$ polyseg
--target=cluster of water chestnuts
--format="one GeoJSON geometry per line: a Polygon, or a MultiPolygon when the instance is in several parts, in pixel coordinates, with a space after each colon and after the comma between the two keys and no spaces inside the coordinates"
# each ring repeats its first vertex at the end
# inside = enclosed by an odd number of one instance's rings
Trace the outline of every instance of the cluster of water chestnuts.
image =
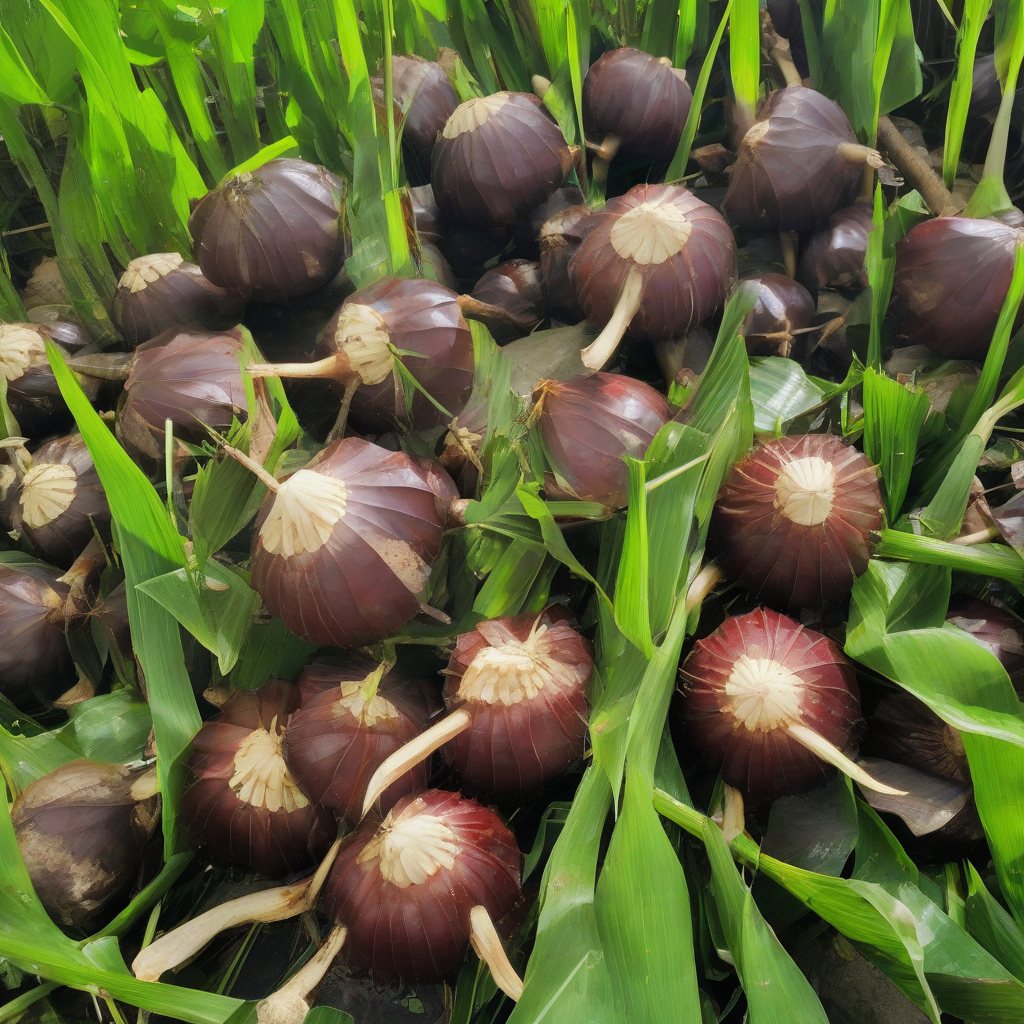
{"type": "MultiPolygon", "coordinates": [[[[582,84],[582,145],[571,145],[540,95],[506,90],[462,101],[441,63],[400,55],[370,80],[374,104],[401,129],[410,266],[355,285],[345,179],[310,160],[281,157],[232,175],[194,204],[189,221],[193,251],[143,254],[126,265],[109,311],[122,351],[101,351],[81,326],[59,321],[0,324],[0,367],[17,433],[0,442],[0,524],[25,550],[0,564],[0,695],[21,714],[56,714],[117,681],[146,695],[149,682],[131,647],[141,592],[108,553],[131,530],[123,500],[107,505],[107,436],[74,425],[50,359],[63,359],[84,396],[113,417],[112,432],[190,535],[181,572],[202,608],[214,607],[228,572],[252,598],[262,628],[271,617],[306,645],[307,664],[280,664],[243,688],[215,685],[184,760],[181,794],[160,794],[152,741],[129,766],[76,759],[22,788],[10,814],[34,890],[53,920],[79,937],[101,928],[147,880],[145,865],[169,798],[182,834],[206,859],[284,883],[220,905],[155,937],[132,962],[135,977],[153,982],[191,960],[225,928],[322,909],[332,929],[312,959],[259,1008],[261,1021],[298,1021],[335,956],[383,983],[449,980],[472,948],[512,1000],[524,986],[505,949],[523,913],[523,859],[509,818],[585,761],[594,664],[581,583],[550,574],[505,615],[461,607],[449,580],[467,569],[450,534],[502,515],[501,543],[537,525],[519,481],[552,504],[561,524],[620,519],[631,506],[630,459],[643,459],[655,438],[691,436],[689,394],[708,360],[663,368],[712,333],[738,285],[748,306],[737,329],[750,360],[811,357],[823,294],[863,290],[872,207],[856,199],[882,157],[858,140],[841,106],[793,78],[736,125],[725,197],[660,181],[684,137],[693,98],[683,70],[625,46],[595,59],[582,84]],[[212,524],[190,503],[215,473],[247,515],[206,568],[191,562],[212,524]],[[736,230],[779,238],[779,259],[740,278],[736,230]],[[602,204],[586,202],[588,173],[607,182],[610,165],[624,186],[602,204]],[[544,325],[575,327],[567,360],[556,335],[528,337],[544,325]],[[278,451],[276,429],[297,419],[303,437],[278,451]],[[95,643],[102,670],[86,669],[82,643],[95,643]],[[424,658],[405,657],[404,642],[426,640],[424,658]]],[[[964,748],[955,729],[903,692],[864,705],[836,623],[870,559],[884,515],[878,468],[820,416],[789,436],[762,436],[726,470],[706,527],[704,581],[725,583],[744,610],[700,627],[680,666],[670,723],[683,762],[699,761],[754,804],[805,792],[836,769],[853,778],[875,808],[902,817],[916,837],[956,825],[960,839],[979,836],[964,748]]],[[[896,246],[893,292],[901,344],[925,343],[940,357],[983,359],[1009,288],[1021,229],[1014,220],[952,216],[924,220],[896,246]]],[[[991,652],[1024,689],[1024,631],[1009,609],[964,597],[951,602],[947,621],[991,652]]]]}

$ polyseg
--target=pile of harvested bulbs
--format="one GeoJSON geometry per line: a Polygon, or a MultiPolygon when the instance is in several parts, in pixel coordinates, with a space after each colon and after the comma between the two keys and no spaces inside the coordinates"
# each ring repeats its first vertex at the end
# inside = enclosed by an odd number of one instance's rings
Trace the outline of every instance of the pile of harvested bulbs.
{"type": "Polygon", "coordinates": [[[399,55],[371,81],[378,116],[400,124],[410,268],[353,281],[352,186],[339,169],[282,156],[230,175],[192,206],[190,251],[140,254],[124,266],[108,312],[120,344],[103,348],[73,318],[0,324],[8,429],[0,446],[0,519],[11,540],[0,564],[0,713],[12,825],[35,893],[54,922],[76,941],[112,924],[136,979],[225,982],[264,924],[304,922],[289,968],[244,991],[266,1024],[299,1024],[328,971],[389,986],[452,985],[480,960],[500,994],[520,999],[536,926],[554,804],[571,801],[585,770],[625,773],[629,809],[648,675],[676,629],[680,645],[656,730],[698,804],[761,843],[784,800],[817,800],[837,780],[923,864],[991,860],[972,780],[972,746],[949,720],[955,697],[901,686],[900,659],[863,661],[869,630],[932,631],[966,644],[1009,700],[1024,692],[1024,572],[1005,568],[1021,549],[1021,444],[983,416],[989,352],[1005,346],[1021,294],[1022,213],[977,217],[909,204],[891,251],[892,304],[879,339],[865,287],[882,280],[871,238],[885,205],[910,193],[896,148],[867,146],[842,109],[782,61],[784,84],[720,134],[729,169],[663,180],[687,127],[708,100],[672,62],[623,46],[595,58],[582,84],[583,144],[568,142],[549,102],[513,89],[468,97],[463,64],[399,55]],[[898,559],[961,570],[928,577],[934,615],[915,614],[898,559]],[[72,751],[19,762],[13,751],[45,731],[72,751]],[[155,889],[162,844],[191,865],[155,889]],[[741,376],[733,406],[722,397],[731,362],[741,376]]]}

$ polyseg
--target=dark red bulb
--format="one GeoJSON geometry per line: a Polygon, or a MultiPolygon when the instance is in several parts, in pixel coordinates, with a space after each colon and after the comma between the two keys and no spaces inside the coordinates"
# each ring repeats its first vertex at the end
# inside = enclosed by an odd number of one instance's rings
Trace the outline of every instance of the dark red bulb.
{"type": "Polygon", "coordinates": [[[984,359],[1011,282],[1016,249],[1024,235],[1016,228],[1000,221],[962,217],[937,217],[917,225],[897,244],[893,288],[893,307],[900,324],[900,335],[908,345],[926,345],[942,357],[953,359],[984,359]]]}
{"type": "Polygon", "coordinates": [[[303,793],[287,767],[282,750],[289,717],[300,703],[296,686],[273,679],[255,691],[236,691],[222,707],[219,717],[204,724],[193,740],[193,752],[188,763],[189,777],[181,798],[181,825],[192,839],[208,848],[218,859],[272,876],[308,867],[325,852],[335,833],[333,816],[303,793]]]}
{"type": "Polygon", "coordinates": [[[351,967],[368,969],[378,980],[427,981],[449,976],[459,965],[467,952],[471,930],[470,913],[475,906],[483,906],[495,922],[506,916],[520,899],[522,858],[512,834],[492,811],[457,793],[431,790],[401,798],[384,819],[372,816],[347,839],[334,864],[323,891],[324,906],[333,920],[348,927],[345,956],[351,967]]]}
{"type": "Polygon", "coordinates": [[[865,571],[871,552],[871,535],[882,523],[882,505],[875,466],[862,454],[833,435],[819,434],[778,438],[757,448],[734,467],[719,492],[708,537],[729,577],[764,601],[781,608],[822,607],[848,595],[856,576],[865,571]]]}
{"type": "Polygon", "coordinates": [[[537,794],[545,784],[583,756],[588,716],[587,690],[593,666],[591,645],[574,629],[572,617],[559,606],[553,606],[540,614],[530,613],[483,622],[459,637],[446,671],[445,703],[451,711],[464,711],[470,719],[466,728],[443,748],[445,760],[455,768],[466,785],[501,799],[525,800],[537,794]]]}
{"type": "Polygon", "coordinates": [[[721,773],[724,781],[753,796],[773,798],[802,792],[825,777],[829,767],[807,745],[799,730],[808,730],[845,753],[853,753],[861,720],[859,694],[853,669],[833,641],[770,609],[759,609],[745,615],[728,618],[712,635],[698,642],[680,669],[681,697],[680,713],[694,744],[721,773]]]}
{"type": "MultiPolygon", "coordinates": [[[[285,761],[299,785],[310,798],[352,822],[360,820],[367,783],[384,760],[420,732],[431,715],[441,705],[421,683],[392,674],[383,675],[383,667],[361,659],[347,662],[322,660],[309,664],[298,681],[303,703],[290,719],[284,749],[285,761]]],[[[390,786],[379,799],[382,814],[389,810],[400,797],[427,788],[431,763],[424,761],[390,786]]]]}
{"type": "Polygon", "coordinates": [[[611,508],[626,506],[629,495],[629,472],[623,457],[642,458],[653,438],[670,418],[666,399],[652,387],[629,376],[599,372],[562,382],[544,381],[535,390],[533,419],[540,434],[551,475],[550,482],[546,478],[545,489],[549,494],[599,502],[611,508]]]}

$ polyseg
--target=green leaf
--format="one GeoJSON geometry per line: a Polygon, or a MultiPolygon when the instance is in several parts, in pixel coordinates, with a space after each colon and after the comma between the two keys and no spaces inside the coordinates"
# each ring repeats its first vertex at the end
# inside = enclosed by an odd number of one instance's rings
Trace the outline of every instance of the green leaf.
{"type": "Polygon", "coordinates": [[[789,423],[821,406],[826,399],[827,392],[825,388],[808,377],[799,363],[792,359],[777,357],[753,359],[750,365],[750,395],[754,410],[754,431],[780,436],[784,434],[789,423]]]}
{"type": "Polygon", "coordinates": [[[922,491],[925,500],[929,499],[943,480],[964,438],[974,430],[986,441],[999,418],[1024,401],[1024,375],[1017,373],[1007,385],[999,401],[993,404],[1013,330],[1013,324],[1024,295],[1024,245],[1017,244],[1013,275],[978,382],[972,394],[968,407],[955,431],[947,435],[940,447],[925,461],[922,491]]]}
{"type": "Polygon", "coordinates": [[[291,633],[280,619],[275,618],[265,623],[255,623],[252,627],[241,657],[231,674],[230,681],[233,688],[253,691],[273,676],[291,680],[296,678],[316,648],[291,633]]]}
{"type": "Polygon", "coordinates": [[[619,1024],[624,1018],[617,1001],[594,911],[594,891],[602,833],[612,798],[605,773],[592,766],[584,775],[564,825],[543,873],[535,944],[524,975],[525,988],[509,1019],[509,1024],[553,1024],[557,1021],[587,1021],[593,1024],[619,1024]]]}
{"type": "Polygon", "coordinates": [[[202,13],[204,26],[209,32],[210,46],[203,52],[207,63],[213,68],[218,88],[215,93],[219,111],[235,164],[239,164],[258,154],[260,147],[259,129],[256,112],[255,45],[264,21],[264,0],[235,0],[222,6],[214,6],[207,0],[200,0],[199,7],[202,13]]]}
{"type": "Polygon", "coordinates": [[[184,756],[201,722],[183,656],[177,620],[136,587],[140,584],[184,565],[184,540],[175,530],[156,491],[119,444],[89,402],[57,349],[48,341],[47,355],[63,396],[88,447],[111,508],[115,538],[125,571],[130,626],[137,657],[144,673],[158,753],[157,767],[163,801],[162,820],[167,858],[177,852],[177,808],[184,776],[184,756]]]}
{"type": "MultiPolygon", "coordinates": [[[[882,865],[872,860],[867,877],[847,879],[818,874],[785,863],[760,852],[755,842],[743,834],[730,843],[735,859],[780,884],[847,938],[927,1013],[931,1007],[922,977],[943,1011],[974,1021],[1000,1024],[1024,1021],[1024,987],[915,885],[900,868],[898,857],[889,856],[882,865]]],[[[708,818],[660,790],[653,791],[656,810],[701,839],[708,818]]]]}
{"type": "MultiPolygon", "coordinates": [[[[691,105],[680,141],[666,174],[665,182],[679,181],[684,178],[691,148],[698,129],[700,120],[704,107],[704,99],[709,81],[716,62],[718,50],[727,25],[730,23],[733,0],[728,0],[710,47],[702,65],[693,93],[691,105]]],[[[683,66],[677,58],[676,66],[683,66]]]]}
{"type": "Polygon", "coordinates": [[[567,566],[577,575],[594,584],[600,596],[607,602],[607,598],[595,579],[570,550],[547,505],[538,495],[539,485],[520,483],[516,491],[517,496],[528,516],[540,524],[543,540],[549,554],[567,566]]]}
{"type": "Polygon", "coordinates": [[[612,979],[627,1020],[641,1022],[699,1020],[700,1006],[690,920],[689,892],[680,862],[653,809],[650,798],[659,745],[673,687],[687,619],[684,596],[678,600],[664,640],[647,664],[636,698],[627,733],[627,769],[622,810],[613,831],[595,895],[595,909],[612,979]]]}
{"type": "Polygon", "coordinates": [[[886,249],[884,233],[886,218],[880,182],[875,188],[873,214],[874,228],[869,234],[865,262],[871,298],[871,312],[867,364],[869,368],[881,371],[882,347],[882,325],[890,302],[895,264],[895,253],[886,249]]]}
{"type": "Polygon", "coordinates": [[[965,903],[966,925],[970,934],[1020,981],[1024,982],[1024,932],[991,894],[972,863],[967,860],[965,867],[967,878],[968,892],[965,903]]]}
{"type": "Polygon", "coordinates": [[[905,0],[888,0],[888,4],[883,3],[872,77],[876,99],[871,138],[877,133],[878,116],[896,109],[910,102],[920,95],[923,84],[919,50],[915,36],[915,26],[911,4],[905,0]]]}
{"type": "Polygon", "coordinates": [[[802,1024],[828,1024],[828,1019],[811,986],[761,915],[751,893],[738,874],[722,830],[709,819],[704,819],[704,841],[712,867],[713,893],[719,916],[747,1001],[748,1018],[752,1024],[768,1022],[798,1021],[802,1024]]]}
{"type": "Polygon", "coordinates": [[[956,51],[956,68],[947,110],[943,154],[943,178],[947,188],[952,188],[956,176],[969,109],[972,90],[975,59],[979,37],[991,4],[988,0],[965,0],[957,32],[956,51]]]}
{"type": "MultiPolygon", "coordinates": [[[[679,589],[684,586],[691,546],[691,526],[697,501],[718,439],[691,427],[669,422],[654,438],[647,452],[646,513],[649,562],[653,568],[649,582],[650,634],[660,639],[667,627],[679,589]]],[[[616,585],[616,602],[621,584],[630,582],[627,574],[634,571],[632,560],[625,548],[620,560],[619,581],[616,585]]],[[[726,428],[730,422],[730,412],[724,412],[721,425],[726,428]]],[[[627,520],[627,542],[629,534],[629,524],[627,520]]],[[[731,452],[725,456],[731,460],[731,452]]]]}
{"type": "Polygon", "coordinates": [[[153,18],[162,41],[177,97],[185,114],[193,138],[205,164],[211,183],[220,182],[226,174],[227,164],[221,151],[207,98],[208,92],[197,57],[196,47],[205,34],[197,19],[189,16],[179,7],[168,0],[147,0],[146,8],[153,18]]]}
{"type": "Polygon", "coordinates": [[[249,585],[247,573],[231,569],[210,558],[201,572],[194,574],[183,568],[139,584],[138,588],[165,608],[209,650],[218,657],[220,674],[227,675],[236,663],[248,637],[254,615],[260,604],[260,597],[249,585]]]}
{"type": "Polygon", "coordinates": [[[473,604],[473,611],[485,618],[494,618],[519,613],[546,561],[546,551],[543,545],[515,538],[509,542],[502,556],[490,571],[473,604]]]}
{"type": "Polygon", "coordinates": [[[834,0],[824,6],[819,41],[819,67],[821,75],[816,87],[842,106],[861,141],[873,145],[879,114],[908,102],[920,93],[922,83],[909,0],[834,0]]]}
{"type": "Polygon", "coordinates": [[[50,102],[49,98],[36,80],[8,33],[0,25],[0,95],[6,96],[15,104],[46,104],[50,102]]]}
{"type": "Polygon", "coordinates": [[[1024,718],[1018,698],[1000,661],[965,633],[952,625],[890,630],[887,619],[903,588],[922,594],[909,568],[883,567],[873,559],[854,587],[846,647],[848,654],[899,684],[928,705],[939,717],[960,731],[971,768],[975,799],[1004,894],[1017,920],[1024,920],[1024,870],[1019,851],[1024,848],[1024,718]]]}
{"type": "Polygon", "coordinates": [[[355,1024],[353,1017],[349,1014],[335,1007],[323,1006],[316,1006],[309,1010],[303,1020],[303,1024],[355,1024]]]}
{"type": "Polygon", "coordinates": [[[964,441],[959,452],[934,497],[925,510],[917,514],[917,519],[928,535],[940,540],[952,540],[960,531],[966,509],[975,472],[984,448],[984,442],[977,434],[971,434],[964,441]]]}
{"type": "Polygon", "coordinates": [[[645,463],[641,460],[626,457],[630,477],[629,500],[625,535],[615,590],[614,605],[616,623],[624,635],[647,657],[651,657],[653,651],[649,602],[649,559],[645,463]]]}
{"type": "Polygon", "coordinates": [[[908,489],[916,455],[919,435],[930,410],[930,402],[926,392],[915,390],[869,368],[863,375],[864,431],[864,451],[873,462],[880,467],[886,488],[886,507],[890,521],[897,519],[908,489]]]}
{"type": "Polygon", "coordinates": [[[757,109],[761,66],[760,39],[760,14],[758,0],[732,0],[729,18],[729,37],[730,41],[729,62],[733,96],[738,107],[743,110],[746,121],[752,123],[757,109]]]}
{"type": "Polygon", "coordinates": [[[58,730],[59,738],[87,759],[115,763],[126,763],[140,758],[145,748],[151,726],[149,705],[133,692],[122,690],[112,694],[102,694],[68,709],[69,722],[58,730]]]}
{"type": "Polygon", "coordinates": [[[1003,579],[1024,591],[1024,560],[1012,549],[1002,544],[981,543],[968,546],[939,541],[894,530],[882,530],[874,552],[878,557],[904,559],[923,564],[943,566],[950,569],[1003,579]]]}
{"type": "Polygon", "coordinates": [[[298,144],[293,136],[288,135],[259,149],[255,154],[225,172],[218,183],[222,185],[229,179],[238,175],[256,170],[272,160],[282,157],[297,156],[298,144]]]}
{"type": "Polygon", "coordinates": [[[1008,138],[1019,74],[1024,56],[1024,14],[1015,0],[998,0],[994,5],[996,30],[995,35],[995,64],[1003,95],[991,135],[982,179],[972,196],[964,212],[966,216],[985,217],[1013,208],[1003,180],[1008,138]]]}

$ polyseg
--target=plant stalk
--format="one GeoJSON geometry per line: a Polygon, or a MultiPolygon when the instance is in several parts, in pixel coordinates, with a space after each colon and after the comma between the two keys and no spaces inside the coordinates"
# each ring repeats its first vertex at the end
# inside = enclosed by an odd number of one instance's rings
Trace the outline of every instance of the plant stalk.
{"type": "Polygon", "coordinates": [[[464,707],[453,712],[393,753],[376,770],[367,787],[361,814],[363,818],[388,787],[435,751],[467,729],[471,723],[471,716],[464,707]]]}
{"type": "Polygon", "coordinates": [[[643,289],[643,279],[641,274],[635,267],[630,269],[617,301],[611,317],[605,327],[593,342],[581,351],[581,359],[585,367],[592,372],[600,370],[614,355],[629,325],[641,304],[643,289]]]}
{"type": "Polygon", "coordinates": [[[879,116],[877,139],[878,147],[893,163],[907,182],[917,189],[933,214],[937,216],[951,216],[960,212],[964,206],[948,190],[942,180],[909,144],[887,116],[879,116]]]}

